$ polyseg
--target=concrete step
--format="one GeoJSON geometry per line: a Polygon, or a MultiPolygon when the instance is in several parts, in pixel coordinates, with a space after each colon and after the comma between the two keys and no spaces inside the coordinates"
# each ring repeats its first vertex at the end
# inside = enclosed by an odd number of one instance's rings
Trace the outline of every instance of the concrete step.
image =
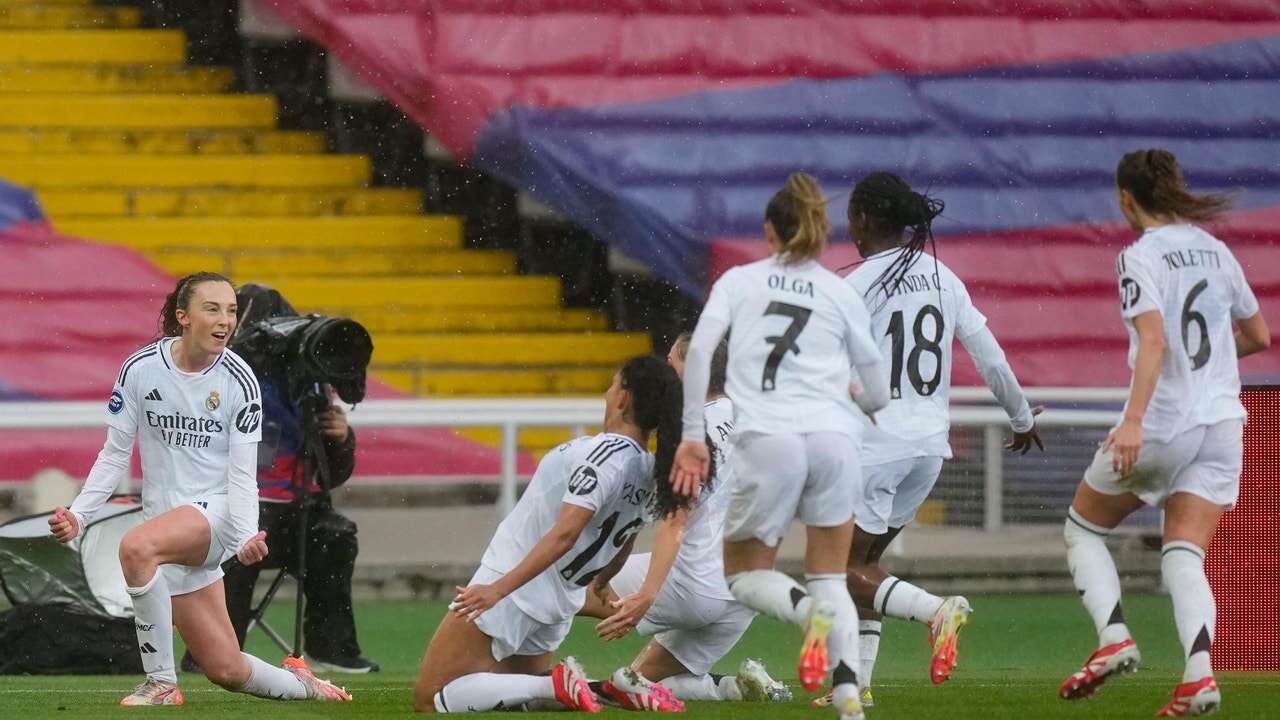
{"type": "MultiPolygon", "coordinates": [[[[215,95],[140,94],[97,95],[87,94],[14,94],[0,95],[0,127],[8,128],[125,129],[157,129],[274,128],[276,121],[276,98],[268,95],[215,95]]],[[[0,33],[0,53],[4,47],[4,33],[0,33]]]]}
{"type": "Polygon", "coordinates": [[[413,215],[421,210],[421,195],[415,190],[349,188],[345,189],[314,188],[307,190],[219,190],[197,189],[152,190],[142,189],[112,190],[43,190],[38,198],[47,213],[53,220],[158,217],[217,218],[369,216],[413,215]]]}
{"type": "Polygon", "coordinates": [[[123,65],[150,64],[172,65],[184,63],[186,59],[186,38],[182,32],[166,30],[15,30],[0,32],[0,64],[82,64],[123,65]]]}
{"type": "Polygon", "coordinates": [[[207,155],[289,155],[326,153],[326,138],[320,133],[294,131],[229,129],[225,130],[144,130],[126,131],[9,129],[0,131],[0,155],[35,156],[64,155],[149,155],[172,156],[207,155]]]}
{"type": "MultiPolygon", "coordinates": [[[[355,251],[363,249],[415,249],[423,251],[460,249],[462,242],[461,221],[452,216],[393,216],[389,217],[363,217],[208,219],[158,218],[115,220],[69,220],[57,223],[56,227],[66,234],[128,246],[142,251],[191,249],[203,252],[213,248],[224,251],[239,250],[297,249],[355,251]]],[[[317,295],[306,299],[312,301],[321,296],[325,302],[337,302],[344,298],[317,295]]]]}
{"type": "Polygon", "coordinates": [[[356,155],[313,155],[201,156],[193,157],[113,155],[105,156],[56,156],[44,157],[0,155],[0,176],[14,183],[37,189],[84,189],[239,188],[320,188],[361,187],[369,183],[371,171],[369,157],[356,155]]]}

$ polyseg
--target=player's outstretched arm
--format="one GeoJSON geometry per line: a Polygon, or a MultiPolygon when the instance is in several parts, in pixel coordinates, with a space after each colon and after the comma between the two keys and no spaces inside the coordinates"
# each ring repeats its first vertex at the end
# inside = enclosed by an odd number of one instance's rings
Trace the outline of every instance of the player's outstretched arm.
{"type": "MultiPolygon", "coordinates": [[[[597,634],[604,639],[610,640],[622,638],[639,623],[655,600],[674,564],[683,540],[688,517],[688,510],[681,508],[670,516],[659,521],[655,529],[654,547],[644,581],[636,593],[619,599],[611,603],[616,612],[597,626],[597,634]]],[[[618,563],[618,569],[621,570],[622,563],[618,563]]],[[[618,557],[624,557],[621,551],[618,557]]]]}
{"type": "Polygon", "coordinates": [[[507,596],[540,574],[562,557],[570,550],[594,515],[593,510],[569,503],[562,503],[555,525],[538,542],[520,563],[493,584],[456,587],[458,594],[451,605],[451,609],[470,622],[507,596]]]}

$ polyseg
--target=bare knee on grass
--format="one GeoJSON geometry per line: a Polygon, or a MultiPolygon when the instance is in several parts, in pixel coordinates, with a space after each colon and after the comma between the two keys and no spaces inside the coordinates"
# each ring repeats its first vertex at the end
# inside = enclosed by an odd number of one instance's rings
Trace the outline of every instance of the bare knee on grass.
{"type": "Polygon", "coordinates": [[[494,660],[491,647],[492,639],[471,623],[452,612],[447,612],[429,643],[423,658],[413,692],[413,709],[418,712],[435,712],[434,696],[449,682],[468,674],[497,670],[498,663],[494,660]]]}
{"type": "Polygon", "coordinates": [[[664,647],[655,640],[651,639],[638,655],[631,665],[632,669],[644,677],[652,681],[657,682],[672,676],[691,673],[690,671],[664,647]]]}

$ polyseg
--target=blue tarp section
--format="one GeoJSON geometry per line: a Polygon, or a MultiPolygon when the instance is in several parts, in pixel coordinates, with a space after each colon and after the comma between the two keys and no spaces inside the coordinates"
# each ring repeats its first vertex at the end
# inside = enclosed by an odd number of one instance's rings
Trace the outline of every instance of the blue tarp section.
{"type": "Polygon", "coordinates": [[[765,202],[792,170],[816,174],[833,200],[832,220],[843,235],[845,195],[855,180],[872,171],[889,169],[946,200],[948,210],[937,226],[941,232],[971,232],[1118,220],[1113,188],[1115,164],[1123,153],[1139,147],[1164,146],[1178,154],[1195,189],[1242,190],[1241,207],[1280,205],[1280,57],[1280,38],[1267,38],[1170,53],[1063,64],[990,69],[961,75],[911,76],[885,75],[828,81],[799,80],[755,90],[703,93],[660,101],[583,109],[548,110],[518,107],[492,117],[477,141],[473,162],[525,190],[692,294],[702,294],[708,244],[718,237],[759,237],[765,202]]]}

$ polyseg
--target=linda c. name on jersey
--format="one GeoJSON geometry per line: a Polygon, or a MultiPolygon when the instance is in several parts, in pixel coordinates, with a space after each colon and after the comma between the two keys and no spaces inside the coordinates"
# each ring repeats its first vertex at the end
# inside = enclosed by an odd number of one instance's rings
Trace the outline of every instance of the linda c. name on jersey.
{"type": "Polygon", "coordinates": [[[191,417],[178,412],[161,414],[147,409],[146,414],[148,426],[156,428],[165,442],[175,447],[207,448],[214,435],[223,433],[224,425],[216,419],[191,417]]]}

